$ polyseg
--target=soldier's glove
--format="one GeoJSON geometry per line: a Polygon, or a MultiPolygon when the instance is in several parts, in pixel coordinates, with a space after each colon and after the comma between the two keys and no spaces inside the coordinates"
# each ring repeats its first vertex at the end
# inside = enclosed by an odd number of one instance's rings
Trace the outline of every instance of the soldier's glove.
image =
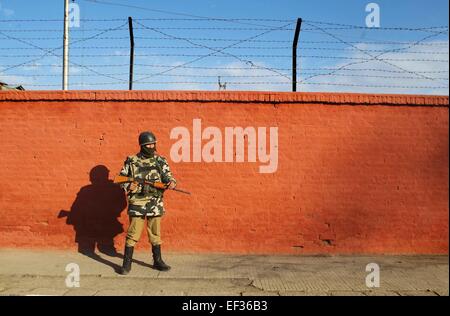
{"type": "Polygon", "coordinates": [[[137,190],[139,184],[136,182],[131,182],[129,187],[129,191],[133,193],[137,190]]]}
{"type": "Polygon", "coordinates": [[[176,187],[176,183],[172,181],[170,181],[167,186],[168,189],[174,189],[176,187]]]}

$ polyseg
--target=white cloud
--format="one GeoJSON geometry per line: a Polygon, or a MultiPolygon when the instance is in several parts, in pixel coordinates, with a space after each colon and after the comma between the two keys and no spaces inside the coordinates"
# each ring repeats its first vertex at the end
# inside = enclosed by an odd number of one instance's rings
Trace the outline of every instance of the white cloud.
{"type": "MultiPolygon", "coordinates": [[[[330,54],[326,56],[341,56],[357,59],[325,63],[321,60],[310,58],[303,58],[300,63],[297,90],[302,91],[373,93],[412,94],[435,94],[448,95],[448,40],[430,42],[412,47],[397,46],[404,49],[384,54],[378,58],[386,61],[372,60],[357,60],[371,58],[360,50],[388,51],[392,46],[368,44],[361,44],[357,46],[358,50],[349,50],[334,55],[330,54]],[[301,80],[307,78],[312,72],[306,68],[318,68],[337,69],[352,62],[358,62],[332,74],[314,77],[302,84],[301,80]]],[[[274,72],[268,69],[275,66],[264,63],[254,63],[256,67],[237,61],[232,63],[211,65],[205,67],[226,68],[221,70],[211,69],[201,69],[189,68],[200,65],[195,63],[187,65],[187,68],[180,67],[164,74],[147,78],[140,82],[152,82],[147,84],[136,82],[135,89],[209,90],[218,91],[218,76],[221,75],[221,82],[226,84],[226,90],[279,91],[292,91],[290,70],[274,72]],[[277,74],[277,72],[283,72],[288,78],[277,74]],[[168,84],[157,84],[162,82],[175,82],[168,84]],[[208,84],[196,83],[194,82],[208,82],[208,84]]],[[[151,59],[140,63],[145,63],[174,66],[184,64],[180,61],[176,62],[162,59],[151,59]]],[[[149,74],[161,72],[169,68],[135,67],[135,73],[144,73],[149,74]]],[[[331,71],[315,71],[316,74],[326,74],[331,71]]],[[[142,79],[146,75],[135,75],[135,79],[142,79]]],[[[368,52],[376,57],[381,52],[368,52]]]]}
{"type": "Polygon", "coordinates": [[[33,62],[35,63],[31,63],[23,65],[20,69],[24,71],[36,71],[40,69],[42,64],[37,62],[33,62]]]}
{"type": "MultiPolygon", "coordinates": [[[[426,43],[380,56],[393,66],[379,60],[367,60],[363,62],[359,60],[319,59],[304,57],[299,59],[299,68],[298,91],[374,93],[429,94],[448,95],[448,57],[449,44],[447,40],[426,43]],[[312,78],[303,83],[301,81],[313,72],[307,68],[323,68],[336,69],[355,62],[344,69],[328,75],[329,71],[314,71],[323,75],[312,78]],[[401,88],[396,86],[408,86],[411,88],[401,88]]],[[[144,65],[169,66],[173,67],[185,64],[186,62],[167,57],[136,56],[134,70],[134,89],[171,90],[202,90],[219,91],[218,76],[221,76],[221,82],[226,84],[226,90],[271,91],[291,91],[291,70],[270,70],[277,67],[288,68],[290,64],[280,67],[276,60],[264,62],[256,62],[252,65],[237,61],[222,63],[218,59],[217,63],[198,62],[174,69],[162,75],[153,75],[169,69],[169,67],[150,67],[144,65]],[[286,76],[281,76],[277,72],[282,72],[286,76]],[[214,67],[222,69],[210,69],[214,67]],[[199,68],[203,66],[207,69],[199,68]]],[[[69,81],[75,83],[84,83],[90,88],[120,89],[127,85],[128,59],[126,50],[113,50],[113,54],[120,57],[104,57],[97,60],[96,64],[124,64],[124,67],[93,67],[96,71],[120,78],[121,85],[114,84],[95,85],[99,83],[114,82],[114,79],[98,75],[86,69],[72,64],[70,68],[70,74],[74,75],[69,81]]],[[[60,74],[62,70],[60,66],[61,60],[53,55],[37,62],[21,67],[24,77],[17,77],[13,83],[28,83],[23,79],[32,78],[34,74],[44,74],[47,69],[39,63],[54,65],[47,71],[51,74],[60,74]]],[[[331,57],[370,58],[369,56],[348,46],[346,51],[332,51],[325,55],[331,57]]],[[[368,44],[361,44],[357,46],[359,50],[384,51],[389,49],[393,46],[368,44]]],[[[60,78],[34,77],[38,83],[59,84],[60,78]]],[[[368,52],[373,55],[381,54],[378,52],[368,52]]],[[[73,89],[82,87],[73,85],[73,89]]],[[[80,65],[85,62],[77,60],[80,65]]]]}
{"type": "MultiPolygon", "coordinates": [[[[324,83],[320,85],[299,84],[302,91],[324,91],[374,93],[430,94],[448,95],[449,76],[448,49],[448,40],[430,42],[426,45],[416,46],[400,51],[388,53],[378,57],[384,61],[372,60],[362,63],[353,64],[333,74],[315,77],[306,81],[306,83],[324,83]]],[[[362,50],[387,50],[391,48],[383,45],[359,45],[358,48],[362,50]]],[[[371,58],[366,54],[355,49],[349,57],[356,58],[371,58]]],[[[337,69],[353,61],[345,61],[327,67],[337,69]]],[[[370,54],[375,56],[379,54],[371,52],[370,54]]],[[[330,71],[322,71],[324,75],[330,71]]]]}
{"type": "Polygon", "coordinates": [[[24,88],[28,90],[26,85],[30,85],[36,82],[35,81],[34,79],[28,76],[20,76],[12,75],[0,74],[0,81],[12,86],[16,85],[20,85],[24,86],[24,88]]]}
{"type": "MultiPolygon", "coordinates": [[[[222,69],[210,69],[194,68],[202,66],[191,64],[173,70],[164,74],[144,78],[153,74],[162,72],[171,68],[163,68],[135,67],[135,72],[143,75],[139,75],[135,76],[136,80],[145,79],[136,82],[138,89],[188,90],[206,90],[215,91],[219,90],[218,77],[221,76],[221,83],[226,83],[226,90],[232,90],[275,91],[289,91],[291,86],[290,80],[268,69],[271,66],[261,63],[255,63],[253,67],[244,63],[236,62],[231,63],[210,65],[204,67],[218,68],[222,69]],[[275,84],[279,82],[283,84],[275,84]]],[[[186,62],[176,61],[153,60],[151,64],[172,66],[173,67],[181,65],[186,62]]]]}
{"type": "Polygon", "coordinates": [[[0,15],[3,15],[9,17],[7,16],[11,16],[14,15],[15,11],[11,9],[7,8],[4,8],[0,2],[0,15]]]}

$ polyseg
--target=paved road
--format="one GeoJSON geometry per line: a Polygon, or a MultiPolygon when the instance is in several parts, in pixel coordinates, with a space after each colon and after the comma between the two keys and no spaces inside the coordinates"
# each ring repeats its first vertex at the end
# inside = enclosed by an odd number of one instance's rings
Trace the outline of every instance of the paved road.
{"type": "Polygon", "coordinates": [[[159,272],[151,268],[150,253],[138,252],[135,256],[132,271],[128,276],[117,275],[115,271],[121,263],[121,258],[102,254],[89,257],[76,252],[64,251],[48,251],[1,249],[0,254],[0,295],[152,295],[215,296],[280,296],[289,295],[297,296],[312,295],[393,295],[416,295],[449,296],[449,271],[448,256],[283,256],[171,254],[165,255],[165,261],[174,267],[168,272],[159,272]],[[371,263],[376,263],[380,269],[380,288],[370,288],[366,286],[366,278],[371,271],[366,272],[366,266],[371,263]],[[76,263],[80,270],[79,287],[68,287],[65,281],[78,281],[68,276],[76,270],[65,271],[69,263],[76,263]]]}

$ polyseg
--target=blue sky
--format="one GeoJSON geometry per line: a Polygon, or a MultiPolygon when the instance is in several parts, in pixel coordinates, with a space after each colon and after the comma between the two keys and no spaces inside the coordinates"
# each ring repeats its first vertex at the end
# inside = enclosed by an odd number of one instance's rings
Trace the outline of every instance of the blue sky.
{"type": "MultiPolygon", "coordinates": [[[[299,81],[304,81],[299,91],[332,91],[448,94],[448,46],[448,0],[429,0],[363,1],[359,0],[275,1],[262,0],[240,1],[233,0],[221,1],[205,0],[149,1],[101,0],[97,1],[77,0],[82,20],[79,28],[71,28],[71,48],[70,89],[128,89],[128,33],[126,18],[131,15],[135,21],[135,89],[174,89],[217,90],[218,75],[227,85],[227,90],[264,90],[287,91],[291,90],[291,43],[297,16],[304,19],[299,46],[299,81]],[[380,8],[381,29],[347,28],[339,25],[325,24],[319,22],[341,24],[365,27],[366,4],[376,2],[380,8]],[[442,28],[419,30],[392,30],[397,27],[414,29],[433,26],[442,28]],[[244,20],[233,21],[199,20],[203,17],[244,20]],[[383,52],[382,60],[373,60],[373,56],[383,52]],[[109,21],[86,21],[86,19],[116,19],[109,21]],[[102,31],[106,33],[88,40],[102,31]],[[269,27],[279,30],[266,31],[269,27]],[[216,52],[231,44],[222,52],[216,52]],[[353,61],[356,65],[345,66],[353,61]]],[[[0,80],[10,83],[21,83],[28,89],[60,89],[61,75],[61,60],[63,0],[32,1],[18,0],[0,0],[0,80]],[[49,48],[55,50],[42,57],[49,48]]]]}

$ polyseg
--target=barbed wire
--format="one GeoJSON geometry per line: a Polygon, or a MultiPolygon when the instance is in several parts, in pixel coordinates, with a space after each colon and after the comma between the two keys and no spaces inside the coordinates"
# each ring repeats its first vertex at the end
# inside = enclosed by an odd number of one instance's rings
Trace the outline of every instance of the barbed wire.
{"type": "MultiPolygon", "coordinates": [[[[364,54],[369,56],[372,60],[376,60],[384,63],[400,70],[417,76],[431,80],[435,80],[434,78],[423,75],[423,74],[408,70],[395,64],[391,63],[385,59],[380,59],[379,57],[389,52],[390,51],[386,51],[375,56],[356,46],[343,40],[335,35],[328,32],[312,24],[314,26],[327,35],[337,40],[358,50],[364,54]]],[[[418,41],[417,41],[406,48],[401,48],[392,50],[391,52],[396,51],[396,52],[410,48],[414,46],[418,43],[422,42],[432,37],[440,35],[438,32],[433,34],[425,37],[418,41]]],[[[349,63],[349,64],[342,66],[337,70],[326,74],[328,76],[332,75],[338,71],[356,63],[349,63]]],[[[305,83],[306,81],[318,76],[318,75],[307,77],[307,78],[301,81],[301,83],[305,83]]],[[[363,61],[366,62],[368,61],[363,61]]]]}
{"type": "MultiPolygon", "coordinates": [[[[219,20],[223,22],[238,24],[248,25],[263,26],[267,26],[253,23],[249,23],[248,21],[243,22],[242,20],[236,19],[227,19],[211,17],[201,16],[190,14],[176,12],[164,10],[155,9],[146,7],[133,5],[114,2],[103,1],[93,0],[84,0],[84,2],[87,2],[112,6],[118,6],[128,8],[137,9],[141,11],[147,11],[165,14],[178,16],[182,16],[197,19],[209,21],[214,20],[219,20]]],[[[291,22],[295,22],[291,20],[288,20],[281,23],[291,22]]]]}
{"type": "MultiPolygon", "coordinates": [[[[348,74],[334,74],[334,76],[341,77],[354,77],[375,78],[398,79],[421,79],[416,77],[406,76],[389,76],[369,75],[365,73],[360,75],[348,74]]],[[[179,69],[191,69],[214,70],[254,70],[254,68],[244,67],[192,67],[186,66],[179,69]]],[[[225,73],[219,73],[215,75],[195,75],[195,77],[219,77],[217,76],[226,77],[277,77],[277,75],[232,75],[225,73]]],[[[404,73],[400,71],[393,71],[367,68],[365,69],[344,69],[340,71],[374,72],[391,73],[404,73]]],[[[303,72],[301,76],[313,75],[315,74],[320,75],[324,75],[316,72],[325,71],[329,71],[338,70],[335,68],[305,68],[304,71],[316,71],[314,72],[303,72]]],[[[128,64],[113,64],[99,65],[91,64],[84,66],[96,68],[101,68],[128,67],[128,64]]],[[[418,71],[419,73],[430,74],[448,74],[449,70],[444,70],[440,71],[418,71]]],[[[60,74],[31,74],[30,77],[60,77],[60,74]]],[[[157,65],[139,64],[137,66],[163,68],[169,68],[174,66],[168,65],[157,65]]],[[[27,66],[30,67],[53,67],[60,68],[63,66],[59,64],[40,64],[35,66],[27,66]]],[[[121,73],[102,73],[105,75],[128,75],[130,72],[123,72],[121,73]]],[[[163,74],[162,76],[175,76],[192,77],[192,75],[163,74]]],[[[433,79],[448,80],[448,77],[436,77],[433,79]]],[[[86,74],[71,74],[71,76],[86,76],[86,74]]],[[[280,70],[290,71],[290,68],[276,68],[280,70]]],[[[147,73],[135,73],[136,76],[147,75],[147,73]]],[[[18,73],[9,75],[13,76],[18,76],[22,75],[18,73]]],[[[3,65],[7,67],[12,65],[3,65]]]]}
{"type": "MultiPolygon", "coordinates": [[[[174,30],[191,31],[195,30],[208,31],[256,31],[271,30],[271,27],[259,28],[243,28],[221,27],[152,27],[152,29],[159,30],[174,30]]],[[[60,28],[56,29],[0,29],[0,31],[5,32],[24,33],[47,32],[45,33],[53,32],[51,33],[57,32],[61,33],[64,31],[60,28]]],[[[80,29],[74,28],[71,32],[95,32],[102,31],[102,29],[96,28],[92,28],[88,29],[84,28],[80,29]]],[[[410,29],[407,31],[417,31],[419,30],[424,32],[444,34],[448,33],[448,29],[441,31],[434,31],[422,29],[410,29]]],[[[344,28],[320,28],[326,30],[339,30],[362,29],[366,29],[362,27],[354,27],[348,28],[342,27],[344,28]]],[[[317,30],[313,28],[304,28],[301,32],[316,32],[317,30]]],[[[275,31],[294,31],[296,28],[280,28],[275,31]]],[[[385,31],[391,29],[388,28],[373,28],[374,30],[385,31]]],[[[135,30],[146,29],[146,27],[134,27],[135,30]]],[[[124,30],[128,30],[127,27],[117,29],[117,31],[124,30]]],[[[392,28],[392,29],[401,30],[401,28],[392,28]]]]}
{"type": "MultiPolygon", "coordinates": [[[[219,57],[223,58],[228,57],[235,58],[292,58],[292,55],[263,55],[259,54],[245,55],[234,55],[228,54],[224,56],[214,54],[210,54],[209,57],[219,57]]],[[[384,58],[376,60],[381,61],[410,62],[432,62],[447,63],[450,61],[446,59],[424,59],[402,58],[384,58]]],[[[371,61],[374,60],[370,58],[358,57],[336,56],[305,55],[301,58],[321,59],[343,59],[354,60],[371,61]]],[[[134,54],[135,57],[201,57],[205,55],[200,54],[167,54],[159,53],[157,54],[134,54]]],[[[122,53],[117,53],[115,54],[72,54],[71,57],[85,57],[89,58],[104,57],[128,57],[130,54],[122,53]]],[[[36,57],[41,55],[17,55],[0,55],[0,58],[27,58],[36,57]]],[[[62,55],[52,54],[56,57],[62,57],[62,55]]]]}
{"type": "MultiPolygon", "coordinates": [[[[212,21],[225,22],[248,21],[275,22],[279,22],[283,23],[290,22],[295,22],[297,19],[279,19],[245,18],[232,19],[218,18],[137,18],[134,20],[141,21],[212,21]]],[[[6,23],[19,22],[56,22],[61,23],[65,20],[61,19],[4,19],[0,21],[0,23],[8,22],[6,23]]],[[[122,18],[100,19],[95,19],[79,18],[80,22],[110,22],[125,21],[128,19],[122,18]]]]}
{"type": "MultiPolygon", "coordinates": [[[[31,60],[1,70],[0,73],[4,73],[4,72],[14,68],[28,64],[32,62],[35,62],[43,58],[49,54],[53,55],[57,57],[59,57],[53,53],[57,49],[48,50],[44,49],[32,43],[7,35],[0,31],[0,34],[10,39],[14,39],[24,44],[32,46],[46,53],[35,59],[31,60]]],[[[117,80],[117,78],[106,76],[95,70],[86,66],[75,63],[71,61],[68,62],[72,64],[86,69],[98,75],[111,78],[117,80]]],[[[81,42],[87,40],[89,40],[113,30],[115,30],[115,28],[111,28],[109,29],[103,30],[95,35],[84,39],[82,40],[74,41],[77,42],[81,42]]],[[[119,28],[123,26],[124,25],[121,25],[116,28],[119,28]]]]}
{"type": "MultiPolygon", "coordinates": [[[[307,71],[333,71],[337,70],[342,71],[351,71],[372,72],[395,73],[404,73],[404,71],[399,71],[383,69],[369,68],[346,69],[334,68],[328,68],[325,67],[321,68],[302,68],[302,70],[307,71]]],[[[219,67],[197,66],[180,66],[179,69],[191,69],[214,70],[255,70],[255,68],[249,67],[219,67]]],[[[103,67],[107,68],[116,67],[129,67],[128,63],[123,64],[84,64],[86,66],[94,68],[98,67],[102,68],[103,67]]],[[[149,64],[144,64],[138,63],[134,66],[146,67],[163,68],[170,68],[175,65],[149,64]]],[[[443,73],[449,73],[449,70],[439,70],[437,71],[415,71],[418,73],[432,74],[443,73]]],[[[38,65],[27,66],[30,67],[62,67],[62,64],[36,64],[38,65]]],[[[276,70],[285,71],[291,71],[293,68],[271,68],[276,70]]],[[[15,65],[5,64],[5,67],[13,66],[15,65]]]]}
{"type": "MultiPolygon", "coordinates": [[[[1,32],[8,33],[33,33],[37,32],[54,33],[63,33],[63,29],[61,28],[57,28],[59,29],[0,29],[1,32]]],[[[72,28],[70,32],[96,32],[103,31],[106,29],[98,28],[86,29],[72,28]]],[[[123,26],[127,23],[123,23],[125,24],[119,28],[115,28],[114,31],[127,30],[129,29],[123,26]]]]}
{"type": "MultiPolygon", "coordinates": [[[[355,25],[338,23],[327,22],[308,20],[302,20],[305,22],[311,24],[316,24],[331,25],[337,27],[342,27],[342,29],[356,29],[376,31],[405,31],[416,32],[420,31],[429,32],[437,32],[433,30],[446,29],[448,30],[448,26],[432,26],[415,28],[407,27],[372,27],[355,25]]],[[[332,29],[334,28],[322,28],[325,29],[332,29]]],[[[340,28],[335,28],[336,30],[340,28]]]]}
{"type": "MultiPolygon", "coordinates": [[[[217,81],[196,81],[195,78],[221,78],[227,87],[253,85],[283,86],[283,90],[291,85],[292,33],[296,19],[252,19],[240,18],[232,19],[186,15],[179,18],[133,18],[135,34],[135,85],[208,85],[219,86],[217,81]],[[219,23],[231,23],[240,25],[224,26],[219,23]],[[252,78],[266,78],[270,80],[257,81],[252,78]],[[178,81],[169,78],[187,78],[178,81]],[[149,81],[149,79],[157,76],[158,80],[149,81]],[[271,82],[270,78],[282,79],[271,82]]],[[[448,89],[448,37],[439,40],[433,39],[448,34],[448,26],[400,27],[369,28],[364,26],[320,21],[303,20],[304,24],[300,38],[298,50],[298,84],[303,85],[387,89],[418,89],[437,90],[448,89]],[[379,39],[360,38],[344,41],[348,34],[339,30],[389,33],[389,37],[379,39]],[[427,36],[418,40],[395,40],[395,31],[427,36]],[[311,78],[320,77],[327,82],[311,82],[311,78]],[[431,85],[421,83],[427,80],[431,85]]],[[[53,63],[51,58],[62,58],[62,45],[52,47],[53,41],[62,41],[62,28],[58,29],[44,23],[60,23],[63,19],[11,19],[0,21],[0,79],[7,74],[11,79],[25,82],[26,87],[61,87],[52,80],[60,76],[61,63],[53,63]],[[25,24],[30,21],[36,23],[37,28],[13,29],[6,22],[25,24]],[[32,35],[36,32],[51,32],[50,36],[32,35]],[[30,59],[13,64],[7,60],[30,59]],[[36,82],[38,77],[51,82],[36,82]],[[43,53],[34,54],[35,50],[43,53]],[[26,45],[21,48],[18,43],[26,45]]],[[[130,65],[117,58],[129,58],[128,20],[121,18],[105,19],[80,19],[81,22],[94,23],[78,28],[70,28],[74,36],[70,35],[70,77],[75,78],[70,87],[120,85],[127,86],[129,73],[124,69],[130,65]],[[100,28],[93,22],[102,22],[121,23],[115,26],[100,28]],[[98,77],[110,78],[112,82],[97,82],[98,77]],[[85,80],[81,84],[76,79],[85,80]],[[104,41],[112,41],[105,45],[104,41]]]]}
{"type": "MultiPolygon", "coordinates": [[[[269,33],[279,28],[283,28],[292,24],[294,22],[292,22],[277,28],[272,29],[247,38],[234,43],[218,51],[219,52],[223,51],[228,48],[238,45],[247,41],[247,40],[251,40],[260,37],[269,33]]],[[[182,66],[185,66],[193,63],[208,57],[214,54],[215,53],[211,53],[199,57],[193,60],[191,60],[180,65],[175,66],[162,72],[153,74],[139,80],[141,80],[146,79],[157,75],[166,73],[176,69],[182,66]]],[[[246,63],[252,66],[253,67],[257,65],[252,62],[246,63]]]]}
{"type": "MultiPolygon", "coordinates": [[[[181,30],[190,31],[194,30],[211,31],[257,31],[272,30],[269,27],[265,28],[237,28],[215,27],[155,27],[152,29],[159,30],[181,30]]],[[[62,33],[64,29],[0,29],[0,31],[4,32],[23,33],[33,33],[38,32],[53,33],[57,32],[62,33]]],[[[89,29],[84,28],[80,29],[75,28],[70,32],[96,32],[104,30],[102,29],[95,28],[89,29]]],[[[293,28],[280,28],[275,31],[291,31],[296,30],[293,28]]],[[[133,29],[138,30],[147,29],[144,27],[133,27],[133,29]]],[[[129,29],[126,27],[116,29],[116,31],[127,30],[129,29]]],[[[304,31],[309,31],[309,29],[305,29],[304,31]]]]}
{"type": "MultiPolygon", "coordinates": [[[[438,29],[448,29],[448,26],[436,26],[418,27],[414,28],[410,27],[372,27],[357,25],[338,23],[309,20],[302,20],[308,23],[328,25],[335,26],[332,28],[322,28],[325,29],[358,29],[376,31],[382,30],[389,31],[408,31],[412,32],[425,31],[432,31],[438,29]]],[[[134,18],[135,21],[177,21],[209,21],[227,22],[248,21],[277,22],[285,23],[288,22],[295,22],[297,19],[281,19],[247,18],[223,18],[201,17],[199,18],[134,18]]],[[[0,23],[29,22],[55,22],[62,23],[64,19],[1,19],[0,23]]],[[[128,20],[124,18],[96,19],[79,18],[79,22],[114,22],[121,21],[125,22],[128,20]]],[[[315,30],[313,29],[303,29],[306,30],[315,30]]],[[[274,26],[266,26],[269,28],[274,26]]]]}
{"type": "MultiPolygon", "coordinates": [[[[313,85],[336,86],[355,87],[378,88],[386,88],[409,89],[446,89],[450,86],[416,86],[394,85],[378,85],[356,84],[345,83],[315,82],[308,82],[304,85],[313,85]]],[[[204,81],[156,81],[152,82],[138,82],[135,84],[152,84],[156,85],[171,84],[199,84],[216,85],[218,82],[204,81]]],[[[258,82],[233,82],[227,82],[227,85],[286,85],[287,82],[274,82],[270,81],[258,82]]],[[[76,86],[108,85],[122,85],[125,83],[116,81],[117,82],[109,82],[101,83],[97,82],[93,83],[71,83],[71,85],[76,86]]],[[[29,86],[45,87],[60,86],[55,84],[29,84],[29,86]]]]}
{"type": "MultiPolygon", "coordinates": [[[[221,53],[227,56],[232,57],[240,61],[240,62],[249,63],[258,68],[268,70],[278,74],[279,75],[287,77],[283,74],[282,74],[275,70],[271,69],[268,67],[255,66],[251,61],[245,60],[244,60],[239,56],[225,52],[223,51],[228,47],[223,47],[219,49],[214,48],[201,44],[196,43],[190,40],[185,39],[181,38],[182,39],[186,42],[192,45],[199,47],[205,48],[216,52],[221,53]]],[[[148,27],[143,24],[139,22],[137,23],[145,28],[161,34],[167,37],[180,39],[180,38],[148,27]]],[[[191,56],[194,57],[202,57],[200,56],[191,56]]],[[[246,56],[241,56],[244,57],[246,56]]]]}
{"type": "MultiPolygon", "coordinates": [[[[153,40],[163,40],[167,41],[178,40],[211,41],[226,42],[235,42],[241,40],[234,38],[235,39],[225,38],[204,38],[186,37],[181,39],[161,37],[135,36],[134,39],[153,40]]],[[[411,45],[415,41],[408,41],[410,42],[402,41],[346,41],[347,43],[354,44],[382,45],[411,45]]],[[[303,44],[342,44],[342,41],[311,41],[300,39],[299,42],[303,44]]],[[[249,40],[245,42],[266,43],[292,43],[292,40],[249,40]]],[[[21,39],[26,40],[61,40],[61,37],[21,37],[21,39]]],[[[114,36],[110,37],[96,37],[96,40],[116,40],[120,39],[125,40],[129,40],[128,36],[114,36]]],[[[414,46],[448,46],[448,42],[437,43],[431,42],[426,43],[420,43],[414,46]]],[[[72,35],[71,40],[83,40],[87,38],[73,37],[72,35]]],[[[74,45],[71,42],[70,45],[74,45]]]]}
{"type": "MultiPolygon", "coordinates": [[[[411,76],[384,76],[378,75],[356,74],[336,74],[333,76],[340,77],[346,77],[369,78],[394,79],[418,80],[416,79],[428,80],[411,76]]],[[[205,78],[215,78],[219,77],[224,78],[260,78],[279,77],[279,75],[239,75],[232,75],[225,73],[220,73],[213,75],[202,75],[198,74],[194,77],[205,78]]],[[[169,77],[193,77],[193,75],[187,74],[164,74],[160,76],[169,77]]],[[[60,77],[60,74],[34,74],[29,77],[60,77]]],[[[124,72],[120,73],[103,73],[103,75],[116,76],[128,76],[130,72],[124,72]]],[[[72,74],[71,77],[86,77],[86,74],[72,74]]],[[[433,79],[445,80],[449,80],[449,77],[437,77],[433,79]]],[[[304,72],[301,76],[306,76],[316,74],[314,73],[304,72]]],[[[146,73],[134,73],[134,76],[146,76],[146,73]]],[[[20,74],[9,74],[12,76],[20,76],[20,74]]]]}
{"type": "MultiPolygon", "coordinates": [[[[202,49],[206,47],[178,46],[136,46],[135,49],[181,49],[185,50],[190,49],[202,49]]],[[[232,49],[241,50],[245,49],[247,50],[251,49],[258,50],[280,50],[293,49],[289,46],[272,47],[250,46],[242,46],[240,47],[235,47],[232,49]]],[[[94,50],[105,49],[129,49],[129,46],[88,46],[74,47],[70,45],[71,49],[79,50],[84,49],[94,50]]],[[[319,47],[302,47],[301,50],[328,51],[342,51],[346,52],[351,51],[358,51],[353,48],[341,48],[319,47]]],[[[408,51],[407,54],[439,55],[449,55],[448,51],[444,52],[424,51],[408,51]]],[[[0,47],[0,50],[33,50],[36,48],[28,47],[0,47]]],[[[390,50],[372,50],[364,50],[367,52],[393,52],[390,50]]],[[[125,56],[125,54],[103,54],[100,56],[125,56]]],[[[291,55],[279,56],[268,56],[271,57],[291,57],[291,55]]],[[[225,47],[210,47],[210,49],[222,49],[225,47]]],[[[43,47],[43,49],[54,49],[51,47],[43,47]]],[[[253,57],[259,57],[259,55],[247,55],[253,57]]],[[[58,50],[62,50],[62,46],[61,48],[57,48],[58,50]]],[[[77,57],[76,54],[72,56],[77,57]]],[[[1,57],[8,57],[6,56],[0,56],[1,57]]],[[[27,55],[28,58],[31,55],[27,55]]],[[[10,55],[13,56],[18,56],[16,55],[10,55]]]]}

